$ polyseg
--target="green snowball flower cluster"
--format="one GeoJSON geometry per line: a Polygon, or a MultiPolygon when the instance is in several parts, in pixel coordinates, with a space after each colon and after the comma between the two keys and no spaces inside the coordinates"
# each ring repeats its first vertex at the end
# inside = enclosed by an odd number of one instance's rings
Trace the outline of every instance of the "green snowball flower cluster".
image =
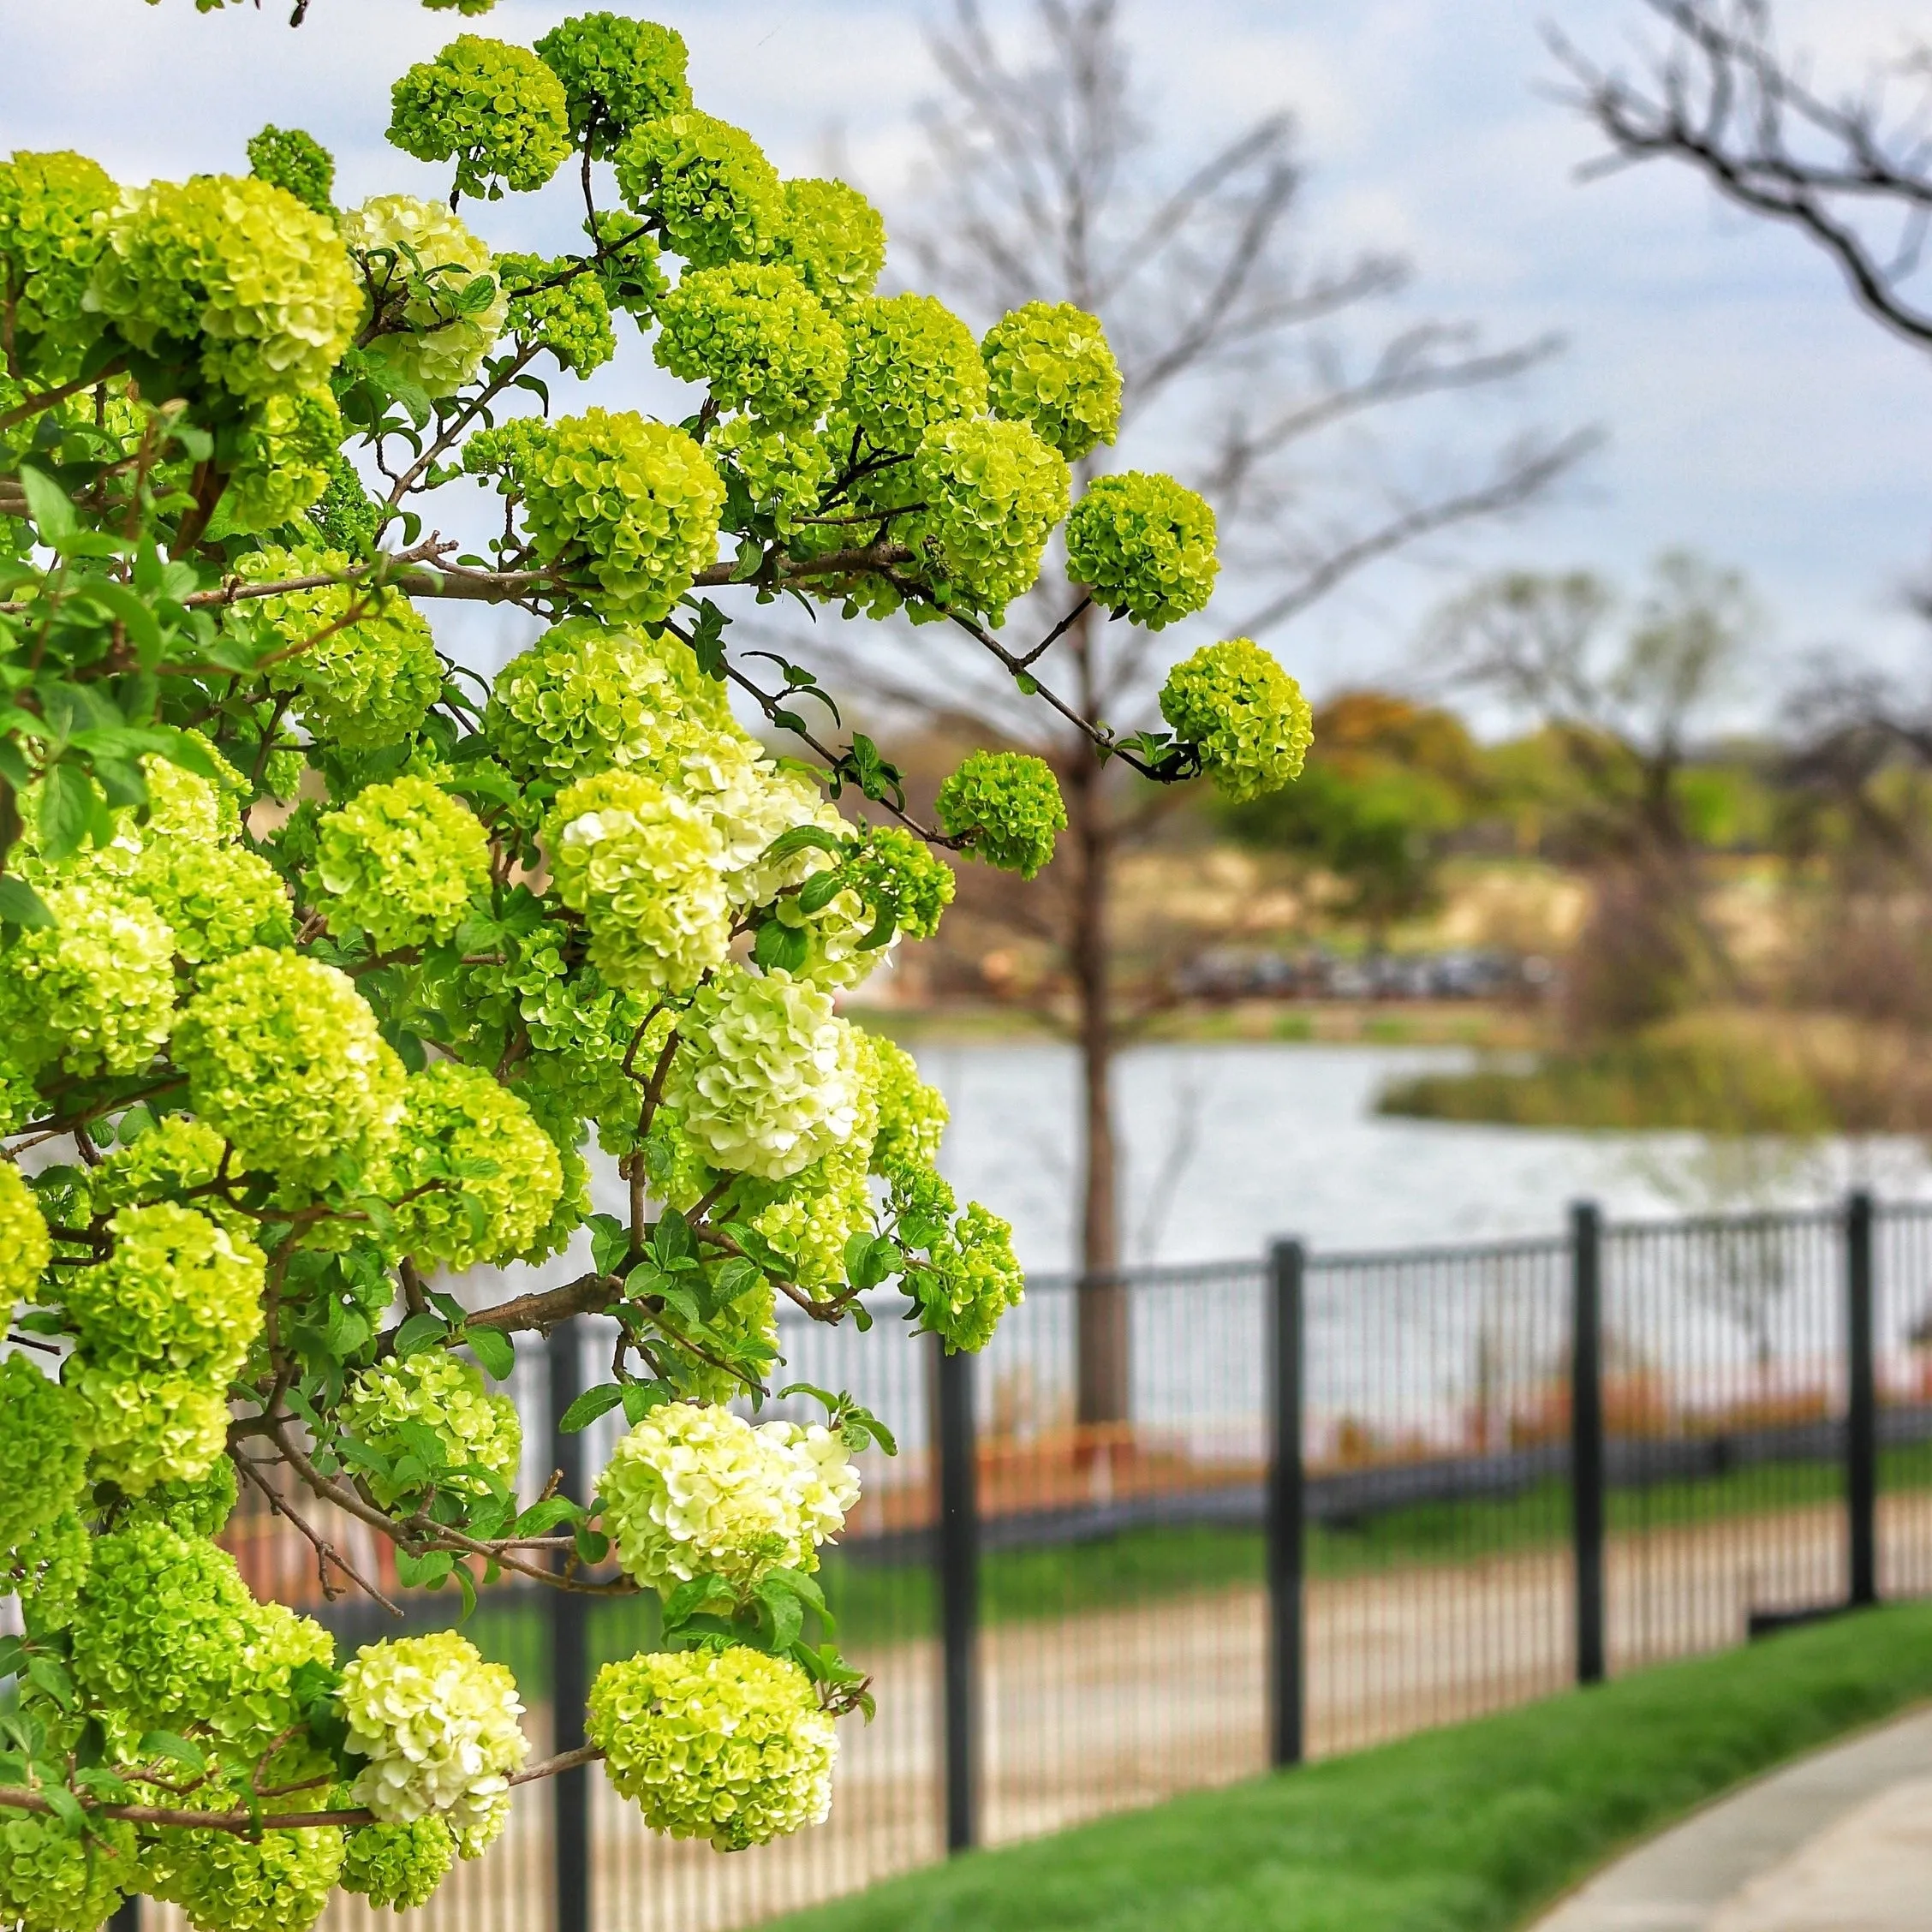
{"type": "Polygon", "coordinates": [[[1073,509],[1066,530],[1067,571],[1070,581],[1087,587],[1100,606],[1157,630],[1204,607],[1211,595],[1218,569],[1215,515],[1204,499],[1164,474],[1128,472],[1099,478],[1073,509]]]}
{"type": "Polygon", "coordinates": [[[1160,710],[1181,741],[1198,748],[1203,768],[1220,793],[1234,801],[1247,801],[1279,790],[1298,777],[1313,736],[1312,712],[1297,683],[1267,651],[1244,637],[1206,646],[1172,670],[1160,691],[1160,710]]]}
{"type": "Polygon", "coordinates": [[[337,405],[327,391],[272,397],[259,408],[259,420],[247,430],[212,530],[218,535],[276,530],[322,500],[329,488],[345,432],[337,405]]]}
{"type": "Polygon", "coordinates": [[[468,808],[426,778],[407,775],[364,789],[340,808],[323,814],[318,828],[315,877],[329,896],[330,914],[366,931],[380,952],[449,939],[490,882],[490,843],[481,826],[468,808]]]}
{"type": "Polygon", "coordinates": [[[63,1272],[60,1292],[81,1351],[91,1366],[125,1380],[154,1373],[182,1374],[222,1390],[239,1369],[259,1330],[265,1257],[253,1243],[224,1229],[196,1208],[163,1202],[119,1209],[108,1223],[113,1245],[104,1260],[63,1272]]]}
{"type": "Polygon", "coordinates": [[[571,144],[581,151],[587,144],[593,159],[608,159],[623,138],[641,123],[688,110],[692,101],[686,78],[688,51],[683,38],[672,28],[605,11],[568,19],[534,42],[536,54],[562,81],[566,98],[571,144]]]}
{"type": "Polygon", "coordinates": [[[641,631],[603,625],[593,618],[571,618],[553,626],[498,673],[485,714],[484,730],[497,754],[516,777],[566,778],[615,766],[655,766],[684,722],[711,730],[729,720],[721,686],[703,676],[689,648],[668,634],[654,640],[641,631]]]}
{"type": "Polygon", "coordinates": [[[820,301],[836,312],[844,304],[872,294],[886,258],[886,232],[882,217],[861,192],[838,180],[797,178],[784,183],[783,216],[773,248],[775,258],[794,267],[820,301]]]}
{"type": "Polygon", "coordinates": [[[203,1187],[216,1178],[224,1148],[223,1136],[206,1124],[181,1114],[168,1117],[109,1154],[87,1176],[87,1192],[96,1213],[158,1201],[177,1190],[203,1187]]]}
{"type": "Polygon", "coordinates": [[[232,1462],[224,1455],[200,1478],[158,1482],[140,1497],[129,1500],[118,1520],[123,1528],[140,1522],[159,1521],[188,1540],[215,1538],[227,1524],[238,1501],[238,1479],[232,1462]]]}
{"type": "Polygon", "coordinates": [[[819,1705],[809,1678],[789,1660],[735,1646],[725,1649],[641,1655],[604,1666],[591,1686],[586,1732],[604,1752],[605,1774],[618,1793],[639,1805],[647,1825],[676,1837],[707,1839],[721,1852],[743,1849],[823,1822],[829,1811],[837,1741],[833,1720],[819,1705]]]}
{"type": "Polygon", "coordinates": [[[203,973],[200,989],[187,1006],[173,1044],[176,1062],[188,1078],[194,1112],[235,1145],[241,1163],[298,1187],[320,1185],[343,1165],[362,1166],[388,1150],[404,1104],[402,1063],[381,1037],[374,1015],[346,974],[304,956],[259,947],[218,963],[203,973]]]}
{"type": "Polygon", "coordinates": [[[88,1525],[75,1508],[64,1509],[18,1556],[16,1588],[21,1599],[24,1627],[31,1636],[63,1631],[71,1625],[80,1590],[91,1572],[94,1546],[88,1525]]]}
{"type": "Polygon", "coordinates": [[[931,1267],[913,1271],[922,1330],[938,1333],[950,1350],[976,1351],[987,1345],[1004,1314],[1023,1300],[1024,1274],[1012,1252],[1011,1224],[974,1202],[930,1250],[931,1267]]]}
{"type": "Polygon", "coordinates": [[[0,279],[13,303],[14,343],[23,373],[45,381],[66,376],[98,331],[98,320],[86,309],[86,298],[101,247],[99,220],[113,207],[118,193],[109,175],[91,159],[69,152],[37,152],[21,151],[0,168],[0,279]]]}
{"type": "Polygon", "coordinates": [[[175,953],[193,966],[210,963],[258,945],[279,945],[292,942],[291,908],[284,882],[266,861],[236,844],[199,845],[165,833],[147,844],[134,870],[134,883],[170,927],[175,953]]]}
{"type": "Polygon", "coordinates": [[[78,1685],[141,1728],[207,1726],[223,1739],[260,1747],[285,1731],[295,1717],[295,1676],[304,1664],[333,1662],[334,1640],[324,1628],[278,1604],[258,1602],[250,1594],[231,1557],[206,1541],[184,1536],[158,1519],[131,1524],[99,1538],[71,1625],[72,1671],[78,1685]]]}
{"type": "Polygon", "coordinates": [[[524,253],[498,255],[494,265],[509,300],[505,331],[521,345],[550,350],[560,366],[582,378],[613,359],[617,346],[608,301],[602,281],[567,258],[548,259],[524,253]]]}
{"type": "Polygon", "coordinates": [[[341,236],[356,259],[379,327],[367,348],[403,380],[419,385],[433,400],[453,393],[474,377],[502,331],[509,301],[499,283],[488,302],[471,307],[470,285],[477,277],[494,277],[492,252],[446,206],[393,193],[372,198],[340,218],[341,236]]]}
{"type": "Polygon", "coordinates": [[[146,1374],[134,1380],[92,1368],[76,1357],[64,1373],[80,1405],[79,1433],[89,1452],[91,1471],[97,1480],[113,1482],[130,1494],[141,1494],[158,1482],[192,1478],[205,1473],[224,1451],[229,1414],[225,1391],[194,1376],[146,1374]]]}
{"type": "Polygon", "coordinates": [[[352,1786],[353,1798],[385,1823],[408,1824],[434,1815],[444,1820],[463,1857],[474,1857],[503,1828],[510,1805],[508,1775],[522,1767],[529,1747],[519,1723],[523,1708],[511,1673],[502,1665],[485,1662],[472,1643],[452,1631],[367,1644],[344,1667],[338,1707],[349,1726],[349,1748],[369,1761],[352,1786]]]}
{"type": "Polygon", "coordinates": [[[936,298],[905,293],[891,298],[866,297],[854,301],[843,314],[850,348],[840,413],[880,450],[909,454],[915,451],[927,431],[940,422],[983,414],[988,396],[986,371],[969,328],[936,298]]]}
{"type": "Polygon", "coordinates": [[[922,1082],[913,1056],[886,1036],[867,1035],[874,1064],[874,1089],[878,1107],[878,1124],[872,1145],[870,1167],[872,1172],[891,1180],[929,1167],[935,1162],[950,1116],[946,1101],[939,1088],[922,1082]]]}
{"type": "Polygon", "coordinates": [[[0,1035],[28,1073],[57,1060],[70,1075],[131,1074],[145,1069],[174,1024],[174,934],[152,907],[106,882],[86,881],[46,890],[41,894],[56,922],[50,927],[23,931],[0,954],[0,1035]]]}
{"type": "Polygon", "coordinates": [[[696,268],[763,258],[783,220],[784,200],[778,174],[748,133],[695,109],[684,109],[655,117],[637,126],[616,149],[613,158],[619,192],[633,212],[657,219],[668,247],[696,268]]]}
{"type": "Polygon", "coordinates": [[[129,191],[102,226],[104,243],[86,301],[137,349],[153,354],[168,341],[200,344],[199,365],[205,381],[247,402],[324,388],[355,333],[363,303],[335,224],[277,187],[253,178],[208,176],[129,191]]]}
{"type": "Polygon", "coordinates": [[[23,1932],[98,1932],[119,1906],[124,1890],[134,1890],[138,1876],[134,1828],[119,1821],[91,1820],[86,1834],[55,1817],[0,1811],[0,1921],[23,1932]]]}
{"type": "Polygon", "coordinates": [[[301,129],[283,129],[270,124],[248,140],[246,150],[252,176],[284,190],[314,212],[327,215],[334,213],[332,199],[336,164],[331,152],[301,129]]]}
{"type": "Polygon", "coordinates": [[[845,374],[846,350],[843,332],[798,274],[783,265],[730,263],[689,271],[658,305],[660,331],[653,352],[659,365],[683,379],[707,385],[712,400],[723,410],[745,409],[766,423],[782,426],[815,420],[838,393],[845,374]]]}
{"type": "Polygon", "coordinates": [[[1069,462],[1078,461],[1100,444],[1113,443],[1119,422],[1122,387],[1120,373],[1099,319],[1070,304],[1035,302],[1010,312],[981,341],[992,408],[1000,416],[1027,422],[1069,462]]]}
{"type": "Polygon", "coordinates": [[[809,427],[772,428],[751,416],[737,416],[717,425],[707,442],[707,453],[736,476],[754,514],[770,517],[778,534],[784,536],[796,528],[801,520],[818,511],[836,459],[826,439],[809,427]]]}
{"type": "Polygon", "coordinates": [[[464,1494],[488,1494],[491,1487],[483,1471],[514,1492],[522,1458],[522,1424],[513,1401],[486,1391],[480,1374],[474,1366],[437,1349],[385,1362],[359,1374],[342,1411],[344,1424],[357,1439],[399,1465],[415,1455],[404,1425],[426,1425],[440,1440],[447,1468],[427,1475],[367,1473],[370,1492],[386,1506],[426,1488],[432,1482],[464,1494]]]}
{"type": "MultiPolygon", "coordinates": [[[[267,1829],[256,1840],[223,1831],[165,1828],[160,1850],[144,1860],[144,1870],[152,1874],[152,1896],[182,1908],[195,1932],[307,1932],[320,1916],[342,1874],[344,1836],[339,1828],[330,1827],[297,1830],[267,1829]]],[[[220,1791],[208,1795],[205,1802],[226,1807],[242,1801],[240,1792],[220,1791]]]]}
{"type": "Polygon", "coordinates": [[[869,908],[890,909],[899,932],[912,939],[931,938],[938,932],[945,909],[954,898],[957,881],[951,868],[909,831],[891,826],[869,827],[860,850],[844,865],[847,877],[869,908]]]}
{"type": "Polygon", "coordinates": [[[724,960],[730,938],[730,907],[721,874],[722,847],[706,813],[641,772],[612,770],[572,784],[559,795],[545,834],[557,891],[564,904],[583,915],[590,933],[590,961],[609,983],[633,991],[687,991],[724,960]]]}
{"type": "Polygon", "coordinates": [[[588,599],[614,616],[654,624],[664,620],[699,572],[714,562],[724,487],[698,444],[685,432],[631,413],[595,409],[555,422],[522,465],[526,523],[539,560],[585,573],[596,587],[588,599]]]}
{"type": "Polygon", "coordinates": [[[969,754],[940,785],[934,806],[940,825],[950,837],[968,838],[968,851],[993,866],[1031,878],[1052,858],[1057,833],[1068,824],[1057,779],[1046,760],[1028,754],[979,751],[969,754]]]}
{"type": "Polygon", "coordinates": [[[73,1398],[67,1390],[42,1375],[24,1354],[0,1358],[0,1592],[10,1588],[5,1578],[17,1553],[28,1546],[69,1506],[82,1482],[86,1455],[75,1436],[73,1398]]]}
{"type": "Polygon", "coordinates": [[[353,1830],[347,1837],[340,1883],[344,1891],[366,1898],[373,1908],[391,1908],[399,1912],[421,1906],[431,1899],[454,1862],[456,1846],[448,1826],[441,1817],[432,1814],[405,1824],[375,1824],[353,1830]]]}
{"type": "Polygon", "coordinates": [[[498,200],[505,189],[531,192],[548,182],[571,150],[571,128],[564,85],[534,52],[504,42],[465,33],[450,43],[433,60],[412,66],[392,86],[392,116],[386,136],[392,145],[423,161],[456,160],[456,191],[498,200]]]}
{"type": "Polygon", "coordinates": [[[51,1257],[51,1244],[46,1223],[36,1197],[11,1160],[0,1160],[0,1295],[11,1303],[35,1300],[40,1276],[51,1257]]]}
{"type": "Polygon", "coordinates": [[[914,489],[927,505],[920,528],[955,583],[998,625],[1010,600],[1030,588],[1038,577],[1041,558],[1053,528],[1068,512],[1071,479],[1064,459],[1025,422],[967,420],[939,424],[925,433],[913,466],[914,489]]]}
{"type": "Polygon", "coordinates": [[[784,1179],[850,1137],[856,1122],[861,1086],[854,1030],[836,1015],[830,993],[780,974],[760,975],[733,963],[701,987],[678,1026],[683,1045],[671,1070],[665,1096],[706,1159],[722,1171],[784,1179]]]}
{"type": "Polygon", "coordinates": [[[525,1101],[503,1087],[486,1070],[444,1060],[410,1078],[393,1178],[395,1237],[401,1249],[420,1262],[434,1261],[460,1272],[480,1261],[505,1261],[527,1249],[551,1216],[564,1182],[557,1148],[534,1121],[525,1101]]]}
{"type": "MultiPolygon", "coordinates": [[[[254,610],[287,655],[267,669],[271,689],[296,696],[301,714],[313,733],[348,749],[377,749],[400,742],[415,732],[443,689],[443,671],[427,623],[403,595],[394,590],[338,584],[259,599],[254,610]]],[[[253,581],[268,582],[348,570],[352,565],[345,552],[265,547],[243,560],[241,574],[253,581]]]]}
{"type": "Polygon", "coordinates": [[[821,1428],[777,1422],[754,1427],[720,1405],[672,1403],[654,1410],[618,1441],[600,1481],[604,1524],[624,1572],[643,1586],[666,1593],[697,1575],[715,1574],[745,1593],[773,1568],[816,1569],[819,1545],[838,1533],[860,1488],[842,1438],[821,1428]]]}

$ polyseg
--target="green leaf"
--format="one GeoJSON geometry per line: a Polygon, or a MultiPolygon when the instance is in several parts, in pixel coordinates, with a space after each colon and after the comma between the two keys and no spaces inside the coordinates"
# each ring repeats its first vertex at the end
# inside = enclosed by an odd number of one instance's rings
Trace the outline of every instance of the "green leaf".
{"type": "Polygon", "coordinates": [[[397,1356],[405,1357],[441,1345],[448,1332],[447,1324],[440,1315],[424,1309],[408,1316],[397,1332],[395,1345],[397,1356]]]}
{"type": "Polygon", "coordinates": [[[75,533],[80,526],[71,501],[50,476],[32,465],[21,463],[18,473],[27,503],[30,516],[43,540],[51,544],[75,533]]]}
{"type": "Polygon", "coordinates": [[[794,974],[804,966],[810,948],[807,934],[802,930],[788,927],[775,919],[759,926],[753,946],[754,962],[765,971],[784,970],[794,974]]]}
{"type": "Polygon", "coordinates": [[[626,1383],[622,1392],[622,1401],[627,1422],[634,1427],[655,1408],[671,1399],[672,1392],[665,1383],[654,1381],[626,1383]]]}
{"type": "Polygon", "coordinates": [[[601,1532],[580,1526],[575,1533],[575,1547],[580,1559],[585,1564],[593,1565],[602,1563],[608,1555],[610,1542],[608,1536],[601,1532]]]}
{"type": "Polygon", "coordinates": [[[629,1231],[615,1215],[600,1213],[591,1217],[588,1223],[593,1265],[601,1275],[613,1274],[630,1248],[629,1231]]]}
{"type": "Polygon", "coordinates": [[[55,863],[75,853],[92,829],[98,798],[92,779],[78,765],[65,760],[52,766],[45,779],[39,812],[39,830],[43,855],[55,863]]]}
{"type": "Polygon", "coordinates": [[[447,1551],[433,1551],[420,1557],[399,1549],[395,1559],[397,1579],[407,1587],[436,1587],[447,1578],[456,1565],[454,1555],[447,1551]]]}
{"type": "Polygon", "coordinates": [[[514,1372],[516,1360],[515,1347],[510,1338],[500,1330],[490,1327],[466,1329],[464,1339],[480,1365],[492,1378],[499,1381],[507,1380],[514,1372]]]}
{"type": "Polygon", "coordinates": [[[843,853],[846,842],[822,827],[811,825],[803,825],[791,827],[773,839],[763,853],[764,861],[776,862],[807,849],[816,849],[837,855],[843,853]]]}
{"type": "Polygon", "coordinates": [[[39,1652],[27,1658],[26,1675],[27,1681],[63,1711],[73,1708],[75,1693],[71,1678],[65,1667],[57,1659],[44,1652],[39,1652]]]}
{"type": "Polygon", "coordinates": [[[86,1814],[78,1798],[60,1782],[44,1780],[40,1794],[44,1797],[54,1815],[77,1834],[84,1832],[86,1823],[86,1814]]]}
{"type": "Polygon", "coordinates": [[[462,1594],[464,1605],[458,1622],[465,1622],[476,1611],[478,1598],[476,1586],[468,1565],[463,1563],[456,1563],[452,1571],[462,1594]]]}
{"type": "Polygon", "coordinates": [[[613,1382],[599,1385],[585,1391],[572,1401],[558,1422],[560,1433],[571,1434],[579,1433],[597,1419],[623,1402],[626,1392],[623,1385],[613,1382]]]}
{"type": "Polygon", "coordinates": [[[206,1770],[207,1758],[199,1745],[176,1733],[161,1729],[143,1734],[134,1756],[139,1762],[146,1763],[158,1758],[181,1764],[194,1774],[200,1774],[206,1770]]]}
{"type": "Polygon", "coordinates": [[[680,1584],[664,1602],[663,1619],[666,1629],[686,1623],[690,1618],[703,1612],[715,1603],[730,1608],[736,1601],[727,1582],[718,1574],[706,1571],[680,1584]]]}
{"type": "Polygon", "coordinates": [[[518,1538],[546,1535],[561,1524],[580,1520],[583,1512],[581,1506],[566,1498],[558,1496],[546,1499],[532,1506],[516,1518],[512,1531],[518,1538]]]}
{"type": "Polygon", "coordinates": [[[0,923],[30,929],[49,929],[55,925],[53,915],[36,891],[21,880],[0,874],[0,923]]]}
{"type": "Polygon", "coordinates": [[[800,909],[809,916],[824,909],[846,885],[842,874],[838,868],[816,874],[806,881],[797,895],[800,909]]]}

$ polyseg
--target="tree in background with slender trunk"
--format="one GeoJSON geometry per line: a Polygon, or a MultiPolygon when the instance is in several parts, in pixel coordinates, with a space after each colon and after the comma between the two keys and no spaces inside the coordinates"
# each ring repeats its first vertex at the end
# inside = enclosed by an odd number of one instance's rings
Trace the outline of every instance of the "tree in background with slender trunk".
{"type": "MultiPolygon", "coordinates": [[[[1447,470],[1424,459],[1403,467],[1345,439],[1350,427],[1386,420],[1392,432],[1424,398],[1504,384],[1547,361],[1561,345],[1549,336],[1491,349],[1471,325],[1434,319],[1387,322],[1367,354],[1351,342],[1409,283],[1409,265],[1383,252],[1313,262],[1302,239],[1304,171],[1288,114],[1267,115],[1205,155],[1184,155],[1163,134],[1164,118],[1137,86],[1115,0],[1036,0],[1023,39],[998,35],[975,0],[957,0],[951,24],[932,41],[945,92],[927,116],[932,173],[923,222],[902,225],[921,277],[985,323],[1029,301],[1065,301],[1102,319],[1122,368],[1124,394],[1118,443],[1076,466],[1080,491],[1096,472],[1156,459],[1206,494],[1219,516],[1225,571],[1216,634],[1266,637],[1366,569],[1452,527],[1506,515],[1539,499],[1592,445],[1592,433],[1521,434],[1447,470]]],[[[1114,1070],[1117,1055],[1163,999],[1127,999],[1117,978],[1113,910],[1118,860],[1156,831],[1173,802],[1070,735],[1041,727],[1005,679],[957,662],[908,675],[889,649],[866,649],[864,686],[965,733],[1024,745],[1049,757],[1061,778],[1070,822],[1037,933],[1049,941],[1072,991],[1071,1016],[1050,999],[1048,1016],[1072,1035],[1081,1068],[1079,1416],[1089,1423],[1124,1418],[1130,1403],[1114,1070]]],[[[1150,722],[1170,639],[1106,621],[1076,593],[1027,617],[1066,661],[1081,712],[1129,733],[1150,722]]]]}

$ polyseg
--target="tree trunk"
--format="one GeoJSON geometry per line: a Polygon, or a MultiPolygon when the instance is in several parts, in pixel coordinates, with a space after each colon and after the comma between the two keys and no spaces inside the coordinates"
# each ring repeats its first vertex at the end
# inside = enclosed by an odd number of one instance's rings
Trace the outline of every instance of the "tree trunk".
{"type": "MultiPolygon", "coordinates": [[[[1068,950],[1076,992],[1082,1098],[1081,1273],[1077,1297],[1077,1420],[1083,1424],[1127,1421],[1130,1408],[1130,1311],[1127,1289],[1119,1278],[1118,1154],[1112,1105],[1113,1014],[1112,1006],[1110,904],[1113,837],[1104,784],[1106,771],[1083,744],[1076,751],[1065,773],[1069,826],[1079,868],[1070,909],[1068,950]]],[[[1073,635],[1084,667],[1089,646],[1088,623],[1083,618],[1073,635]]]]}

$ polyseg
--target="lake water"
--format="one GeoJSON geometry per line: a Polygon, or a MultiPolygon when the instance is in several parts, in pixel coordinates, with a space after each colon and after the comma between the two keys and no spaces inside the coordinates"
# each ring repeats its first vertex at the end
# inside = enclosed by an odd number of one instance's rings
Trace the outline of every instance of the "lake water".
{"type": "MultiPolygon", "coordinates": [[[[1572,1200],[1593,1198],[1612,1216],[1648,1217],[1827,1202],[1857,1184],[1892,1199],[1932,1197],[1932,1171],[1921,1142],[1906,1139],[1717,1144],[1690,1134],[1557,1131],[1387,1118],[1374,1113],[1374,1097],[1392,1078],[1469,1064],[1462,1051],[1230,1043],[1146,1046],[1123,1055],[1117,1084],[1124,1142],[1126,1259],[1134,1263],[1220,1259],[1255,1254],[1273,1237],[1297,1234],[1320,1249],[1357,1249],[1558,1233],[1572,1200]]],[[[1077,1066],[1073,1050],[1052,1046],[924,1046],[914,1048],[924,1074],[947,1094],[953,1117],[941,1162],[963,1197],[978,1198],[1014,1223],[1017,1251],[1029,1268],[1055,1271],[1075,1262],[1077,1225],[1077,1066]]]]}

